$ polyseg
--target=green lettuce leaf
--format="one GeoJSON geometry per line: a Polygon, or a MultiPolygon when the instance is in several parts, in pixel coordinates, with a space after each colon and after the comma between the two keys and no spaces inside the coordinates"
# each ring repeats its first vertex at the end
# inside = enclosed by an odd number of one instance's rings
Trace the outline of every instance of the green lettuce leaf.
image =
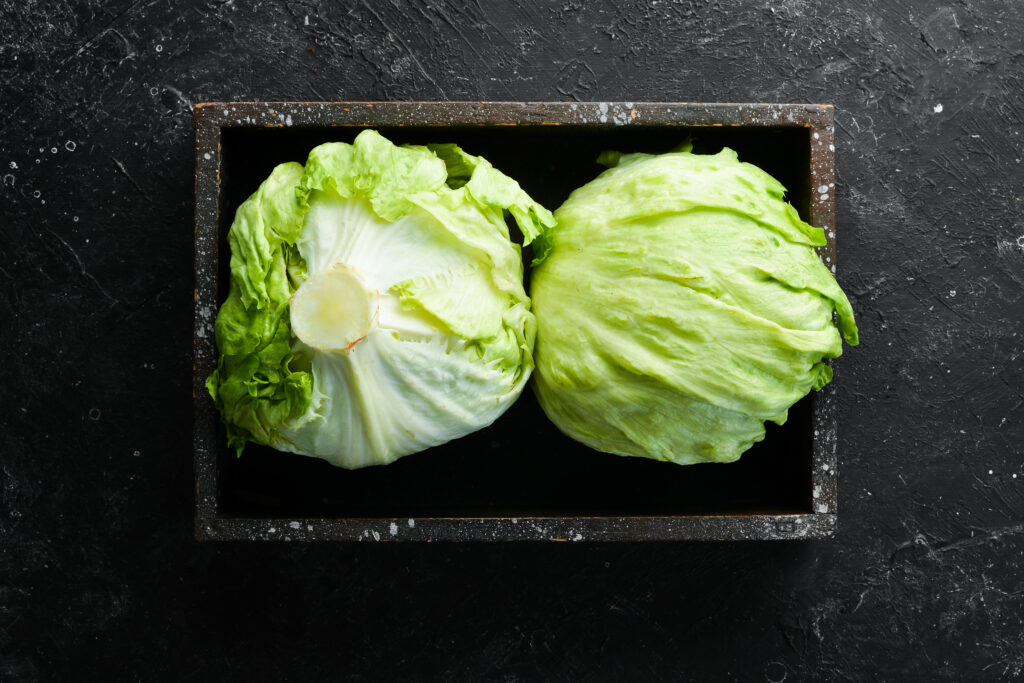
{"type": "Polygon", "coordinates": [[[305,266],[293,244],[301,228],[303,214],[295,193],[304,169],[297,163],[279,165],[254,194],[241,205],[229,232],[231,282],[229,295],[218,315],[215,328],[219,355],[218,366],[207,382],[207,386],[226,423],[229,444],[240,453],[246,441],[266,443],[274,440],[279,425],[290,419],[297,419],[305,413],[311,401],[312,377],[293,352],[287,301],[305,276],[305,266]]]}

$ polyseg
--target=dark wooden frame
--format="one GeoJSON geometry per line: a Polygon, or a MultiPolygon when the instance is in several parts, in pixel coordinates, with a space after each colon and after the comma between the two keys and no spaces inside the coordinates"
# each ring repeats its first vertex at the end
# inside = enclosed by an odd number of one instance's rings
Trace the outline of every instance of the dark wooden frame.
{"type": "Polygon", "coordinates": [[[224,128],[289,126],[320,127],[345,126],[535,126],[550,125],[609,126],[634,124],[676,126],[804,127],[810,130],[810,223],[825,229],[829,244],[819,250],[824,262],[835,270],[834,135],[831,105],[779,104],[417,102],[349,102],[329,103],[239,102],[198,104],[195,108],[196,154],[194,368],[193,379],[195,488],[196,492],[195,536],[201,540],[303,540],[506,541],[517,540],[594,541],[758,540],[820,538],[832,535],[836,524],[837,457],[837,414],[831,385],[813,396],[812,511],[807,514],[771,514],[595,517],[483,517],[266,519],[224,516],[218,513],[216,444],[218,415],[203,385],[217,363],[212,328],[218,300],[218,227],[221,191],[221,132],[224,128]]]}

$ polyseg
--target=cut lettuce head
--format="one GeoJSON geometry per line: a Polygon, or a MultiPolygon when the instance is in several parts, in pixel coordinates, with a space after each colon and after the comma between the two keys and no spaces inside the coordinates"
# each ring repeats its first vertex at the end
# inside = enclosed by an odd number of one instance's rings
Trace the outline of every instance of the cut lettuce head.
{"type": "Polygon", "coordinates": [[[857,344],[857,330],[849,301],[813,248],[826,244],[823,231],[804,223],[783,199],[783,185],[727,148],[715,155],[696,155],[684,150],[660,155],[604,153],[600,160],[611,168],[573,193],[555,213],[557,226],[539,239],[530,292],[538,325],[534,388],[544,412],[564,433],[600,451],[684,463],[733,461],[765,435],[764,421],[782,424],[795,401],[830,382],[833,370],[821,361],[841,355],[843,337],[851,345],[857,344]]]}
{"type": "Polygon", "coordinates": [[[305,165],[282,164],[239,209],[229,234],[231,285],[215,324],[220,364],[206,384],[226,424],[229,443],[240,452],[247,441],[324,459],[346,469],[383,464],[478,430],[498,418],[520,394],[531,373],[536,323],[523,287],[521,250],[509,237],[505,214],[514,216],[527,244],[554,223],[551,214],[482,158],[469,155],[454,145],[397,147],[374,131],[362,131],[353,144],[327,143],[312,150],[305,165]]]}

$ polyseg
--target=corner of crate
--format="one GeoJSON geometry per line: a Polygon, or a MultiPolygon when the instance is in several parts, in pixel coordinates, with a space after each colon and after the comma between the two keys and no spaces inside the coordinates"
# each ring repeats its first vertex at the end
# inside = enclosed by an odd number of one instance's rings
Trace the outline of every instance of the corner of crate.
{"type": "Polygon", "coordinates": [[[193,110],[193,127],[197,129],[214,127],[217,125],[216,114],[217,109],[223,105],[221,103],[213,102],[202,102],[194,105],[193,110]]]}

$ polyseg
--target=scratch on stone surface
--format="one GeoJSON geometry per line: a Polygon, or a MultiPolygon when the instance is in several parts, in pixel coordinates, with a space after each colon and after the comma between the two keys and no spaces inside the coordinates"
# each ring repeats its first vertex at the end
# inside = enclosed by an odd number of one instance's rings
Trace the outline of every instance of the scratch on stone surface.
{"type": "Polygon", "coordinates": [[[445,91],[424,67],[416,54],[402,37],[398,31],[394,30],[372,6],[371,2],[367,0],[362,0],[361,4],[370,12],[385,29],[401,46],[426,79],[434,86],[444,99],[448,97],[445,91]]]}
{"type": "Polygon", "coordinates": [[[47,232],[60,242],[72,256],[77,265],[81,275],[93,283],[101,294],[110,301],[112,306],[116,305],[120,303],[120,299],[113,297],[93,275],[87,271],[81,259],[77,253],[65,239],[51,229],[46,228],[47,232]]]}
{"type": "Polygon", "coordinates": [[[941,553],[960,550],[988,544],[1002,539],[1007,536],[1024,534],[1024,522],[1004,526],[986,529],[977,529],[981,533],[976,536],[971,536],[954,541],[934,546],[934,553],[941,553]]]}
{"type": "Polygon", "coordinates": [[[91,47],[105,35],[112,32],[118,36],[126,47],[126,60],[128,56],[135,56],[130,44],[121,32],[113,28],[115,24],[141,4],[143,0],[136,0],[134,2],[118,14],[96,33],[82,44],[77,51],[63,60],[58,64],[58,68],[63,66],[73,59],[77,58],[86,50],[91,47]]]}
{"type": "Polygon", "coordinates": [[[934,550],[925,536],[918,532],[912,539],[900,543],[890,552],[890,564],[894,563],[899,552],[916,546],[925,548],[929,555],[934,555],[934,550]]]}
{"type": "Polygon", "coordinates": [[[165,83],[163,87],[168,91],[175,95],[178,100],[185,106],[190,114],[195,105],[192,100],[184,95],[182,91],[175,87],[165,83]]]}
{"type": "MultiPolygon", "coordinates": [[[[999,486],[993,485],[983,480],[975,475],[974,478],[976,482],[974,489],[980,492],[985,491],[991,492],[998,504],[1005,508],[1007,514],[1011,517],[1020,517],[1020,511],[1007,501],[999,486]]],[[[990,505],[994,499],[986,497],[990,505]]]]}
{"type": "Polygon", "coordinates": [[[145,192],[141,186],[128,171],[124,164],[118,158],[111,157],[113,162],[121,172],[141,194],[145,194],[145,192]]]}

